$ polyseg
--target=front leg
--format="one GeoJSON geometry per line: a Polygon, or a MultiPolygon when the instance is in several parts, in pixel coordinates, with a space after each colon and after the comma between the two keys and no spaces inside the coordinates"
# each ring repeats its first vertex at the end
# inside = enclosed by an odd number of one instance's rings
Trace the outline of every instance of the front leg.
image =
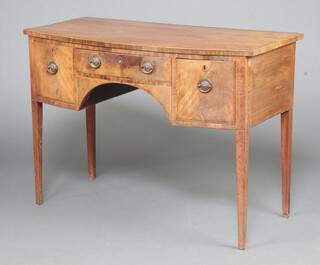
{"type": "Polygon", "coordinates": [[[42,204],[43,200],[42,195],[42,142],[43,120],[43,104],[39,102],[33,101],[32,102],[32,115],[33,133],[33,137],[34,159],[35,181],[36,202],[38,205],[42,204]]]}
{"type": "Polygon", "coordinates": [[[248,173],[249,151],[249,129],[243,130],[236,130],[235,135],[236,133],[236,163],[237,185],[237,195],[238,217],[238,248],[242,250],[246,249],[246,241],[247,219],[247,197],[248,173]]]}
{"type": "Polygon", "coordinates": [[[87,145],[88,165],[88,175],[90,180],[94,180],[96,176],[96,132],[95,111],[95,105],[91,105],[93,106],[89,106],[86,110],[86,120],[87,140],[87,145]]]}
{"type": "Polygon", "coordinates": [[[292,122],[293,110],[291,109],[281,114],[281,139],[282,161],[282,209],[284,217],[289,217],[290,209],[290,190],[291,168],[291,161],[292,139],[292,122]]]}

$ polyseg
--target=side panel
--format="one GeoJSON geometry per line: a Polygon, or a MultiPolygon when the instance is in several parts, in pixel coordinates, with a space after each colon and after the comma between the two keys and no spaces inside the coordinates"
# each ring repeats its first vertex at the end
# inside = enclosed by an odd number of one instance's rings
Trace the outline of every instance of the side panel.
{"type": "Polygon", "coordinates": [[[251,86],[251,98],[250,117],[251,115],[250,123],[251,127],[265,120],[283,112],[291,108],[293,103],[293,87],[295,55],[295,44],[290,44],[290,45],[282,47],[270,52],[254,57],[249,58],[249,65],[251,74],[251,78],[250,82],[251,86]]]}

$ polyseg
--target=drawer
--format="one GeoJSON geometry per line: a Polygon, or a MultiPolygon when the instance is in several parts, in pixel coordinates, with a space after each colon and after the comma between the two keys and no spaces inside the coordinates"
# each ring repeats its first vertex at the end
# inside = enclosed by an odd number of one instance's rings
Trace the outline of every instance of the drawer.
{"type": "Polygon", "coordinates": [[[33,56],[32,72],[35,89],[35,96],[53,100],[57,100],[65,103],[74,104],[76,98],[73,79],[73,48],[43,42],[35,41],[33,44],[33,52],[31,56],[33,56]],[[56,73],[49,74],[48,67],[50,63],[55,65],[58,68],[56,73]]]}
{"type": "Polygon", "coordinates": [[[135,82],[144,83],[157,81],[160,82],[171,82],[171,58],[148,56],[144,56],[105,52],[101,52],[79,49],[75,49],[74,54],[74,66],[77,71],[83,73],[125,78],[130,82],[135,82]],[[144,73],[141,67],[143,63],[145,66],[144,70],[147,72],[151,70],[150,65],[152,68],[152,73],[144,73]],[[96,60],[96,66],[90,66],[90,62],[92,59],[96,60]]]}
{"type": "Polygon", "coordinates": [[[214,123],[218,123],[235,124],[235,61],[220,61],[198,60],[177,59],[176,92],[176,119],[182,121],[209,122],[214,123]],[[205,91],[210,87],[211,87],[211,91],[205,91]]]}

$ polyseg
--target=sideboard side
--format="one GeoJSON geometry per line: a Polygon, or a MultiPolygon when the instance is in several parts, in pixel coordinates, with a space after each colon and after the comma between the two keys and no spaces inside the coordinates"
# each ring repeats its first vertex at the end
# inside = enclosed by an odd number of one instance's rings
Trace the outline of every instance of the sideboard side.
{"type": "Polygon", "coordinates": [[[295,57],[295,43],[282,47],[264,54],[253,57],[249,57],[248,61],[251,74],[250,77],[250,90],[252,101],[250,108],[250,122],[252,127],[276,115],[284,112],[292,108],[293,104],[294,73],[295,57]]]}

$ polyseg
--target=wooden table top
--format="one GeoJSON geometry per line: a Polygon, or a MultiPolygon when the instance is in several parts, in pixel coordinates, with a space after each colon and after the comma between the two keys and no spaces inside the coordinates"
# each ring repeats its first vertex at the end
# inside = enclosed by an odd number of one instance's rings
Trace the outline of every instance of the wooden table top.
{"type": "Polygon", "coordinates": [[[147,51],[205,55],[254,56],[277,48],[294,42],[303,38],[303,34],[263,31],[231,29],[216,28],[192,26],[139,22],[120,20],[98,18],[84,17],[50,25],[34,28],[24,30],[24,33],[31,36],[71,43],[95,46],[138,50],[147,51]]]}

